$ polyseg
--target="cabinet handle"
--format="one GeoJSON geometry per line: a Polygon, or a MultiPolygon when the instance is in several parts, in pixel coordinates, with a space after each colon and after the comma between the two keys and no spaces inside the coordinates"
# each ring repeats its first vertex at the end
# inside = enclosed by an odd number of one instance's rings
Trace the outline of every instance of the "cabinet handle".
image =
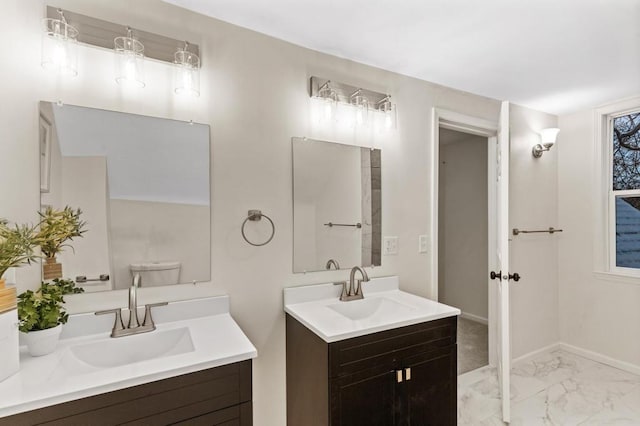
{"type": "Polygon", "coordinates": [[[402,370],[397,370],[396,373],[396,378],[398,383],[401,383],[403,380],[403,375],[402,370]]]}
{"type": "Polygon", "coordinates": [[[411,368],[406,368],[405,371],[405,379],[408,381],[412,380],[411,379],[411,368]]]}

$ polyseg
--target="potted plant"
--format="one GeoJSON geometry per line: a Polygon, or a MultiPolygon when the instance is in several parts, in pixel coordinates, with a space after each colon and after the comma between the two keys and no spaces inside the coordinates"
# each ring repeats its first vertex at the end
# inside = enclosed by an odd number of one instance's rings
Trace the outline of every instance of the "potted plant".
{"type": "Polygon", "coordinates": [[[64,309],[63,286],[56,283],[49,283],[43,282],[37,291],[28,290],[18,296],[18,306],[19,328],[31,356],[40,356],[48,354],[54,351],[57,345],[62,328],[62,324],[67,323],[68,315],[64,309]]]}
{"type": "Polygon", "coordinates": [[[38,258],[34,251],[37,245],[35,235],[35,231],[32,226],[24,225],[18,225],[10,226],[8,220],[0,218],[0,289],[5,287],[5,280],[3,276],[9,268],[22,266],[30,263],[38,258]]]}
{"type": "Polygon", "coordinates": [[[43,278],[46,280],[62,277],[62,265],[57,262],[57,254],[61,252],[64,247],[72,247],[67,243],[77,237],[81,237],[85,231],[86,222],[80,219],[82,211],[78,209],[75,210],[68,206],[61,210],[58,210],[48,206],[44,212],[39,212],[41,219],[38,232],[36,238],[40,247],[45,260],[43,267],[43,278]]]}

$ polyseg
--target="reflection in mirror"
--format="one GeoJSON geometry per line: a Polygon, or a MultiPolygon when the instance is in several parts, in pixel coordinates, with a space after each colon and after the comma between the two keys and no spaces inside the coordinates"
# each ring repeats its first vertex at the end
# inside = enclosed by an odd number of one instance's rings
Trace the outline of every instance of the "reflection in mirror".
{"type": "Polygon", "coordinates": [[[293,185],[294,233],[293,272],[304,272],[343,268],[348,269],[354,266],[381,266],[381,150],[300,138],[293,138],[293,185]]]}
{"type": "Polygon", "coordinates": [[[62,264],[62,276],[75,281],[88,292],[130,287],[134,273],[141,274],[143,287],[210,280],[210,217],[209,126],[205,125],[89,108],[40,102],[41,208],[62,209],[66,206],[82,209],[82,220],[87,222],[85,234],[72,242],[73,250],[67,249],[58,254],[58,262],[62,264]]]}

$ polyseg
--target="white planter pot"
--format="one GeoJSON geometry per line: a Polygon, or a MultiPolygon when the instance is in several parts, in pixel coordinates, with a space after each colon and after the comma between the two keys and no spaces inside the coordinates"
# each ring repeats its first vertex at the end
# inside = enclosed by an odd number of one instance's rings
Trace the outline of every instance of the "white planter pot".
{"type": "Polygon", "coordinates": [[[21,332],[23,340],[26,344],[30,355],[35,357],[50,354],[55,350],[62,330],[62,326],[60,323],[58,326],[44,330],[33,331],[26,333],[21,332]]]}

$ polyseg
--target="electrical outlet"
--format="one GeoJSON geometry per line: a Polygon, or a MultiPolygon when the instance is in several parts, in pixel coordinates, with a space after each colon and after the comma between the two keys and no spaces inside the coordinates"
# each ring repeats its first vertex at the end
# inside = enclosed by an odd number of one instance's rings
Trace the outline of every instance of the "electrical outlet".
{"type": "Polygon", "coordinates": [[[394,236],[389,236],[391,237],[384,237],[383,244],[383,254],[386,255],[397,255],[398,253],[398,237],[394,236]]]}
{"type": "Polygon", "coordinates": [[[419,243],[418,252],[421,253],[426,253],[428,252],[428,248],[429,242],[428,235],[419,235],[419,243]]]}

